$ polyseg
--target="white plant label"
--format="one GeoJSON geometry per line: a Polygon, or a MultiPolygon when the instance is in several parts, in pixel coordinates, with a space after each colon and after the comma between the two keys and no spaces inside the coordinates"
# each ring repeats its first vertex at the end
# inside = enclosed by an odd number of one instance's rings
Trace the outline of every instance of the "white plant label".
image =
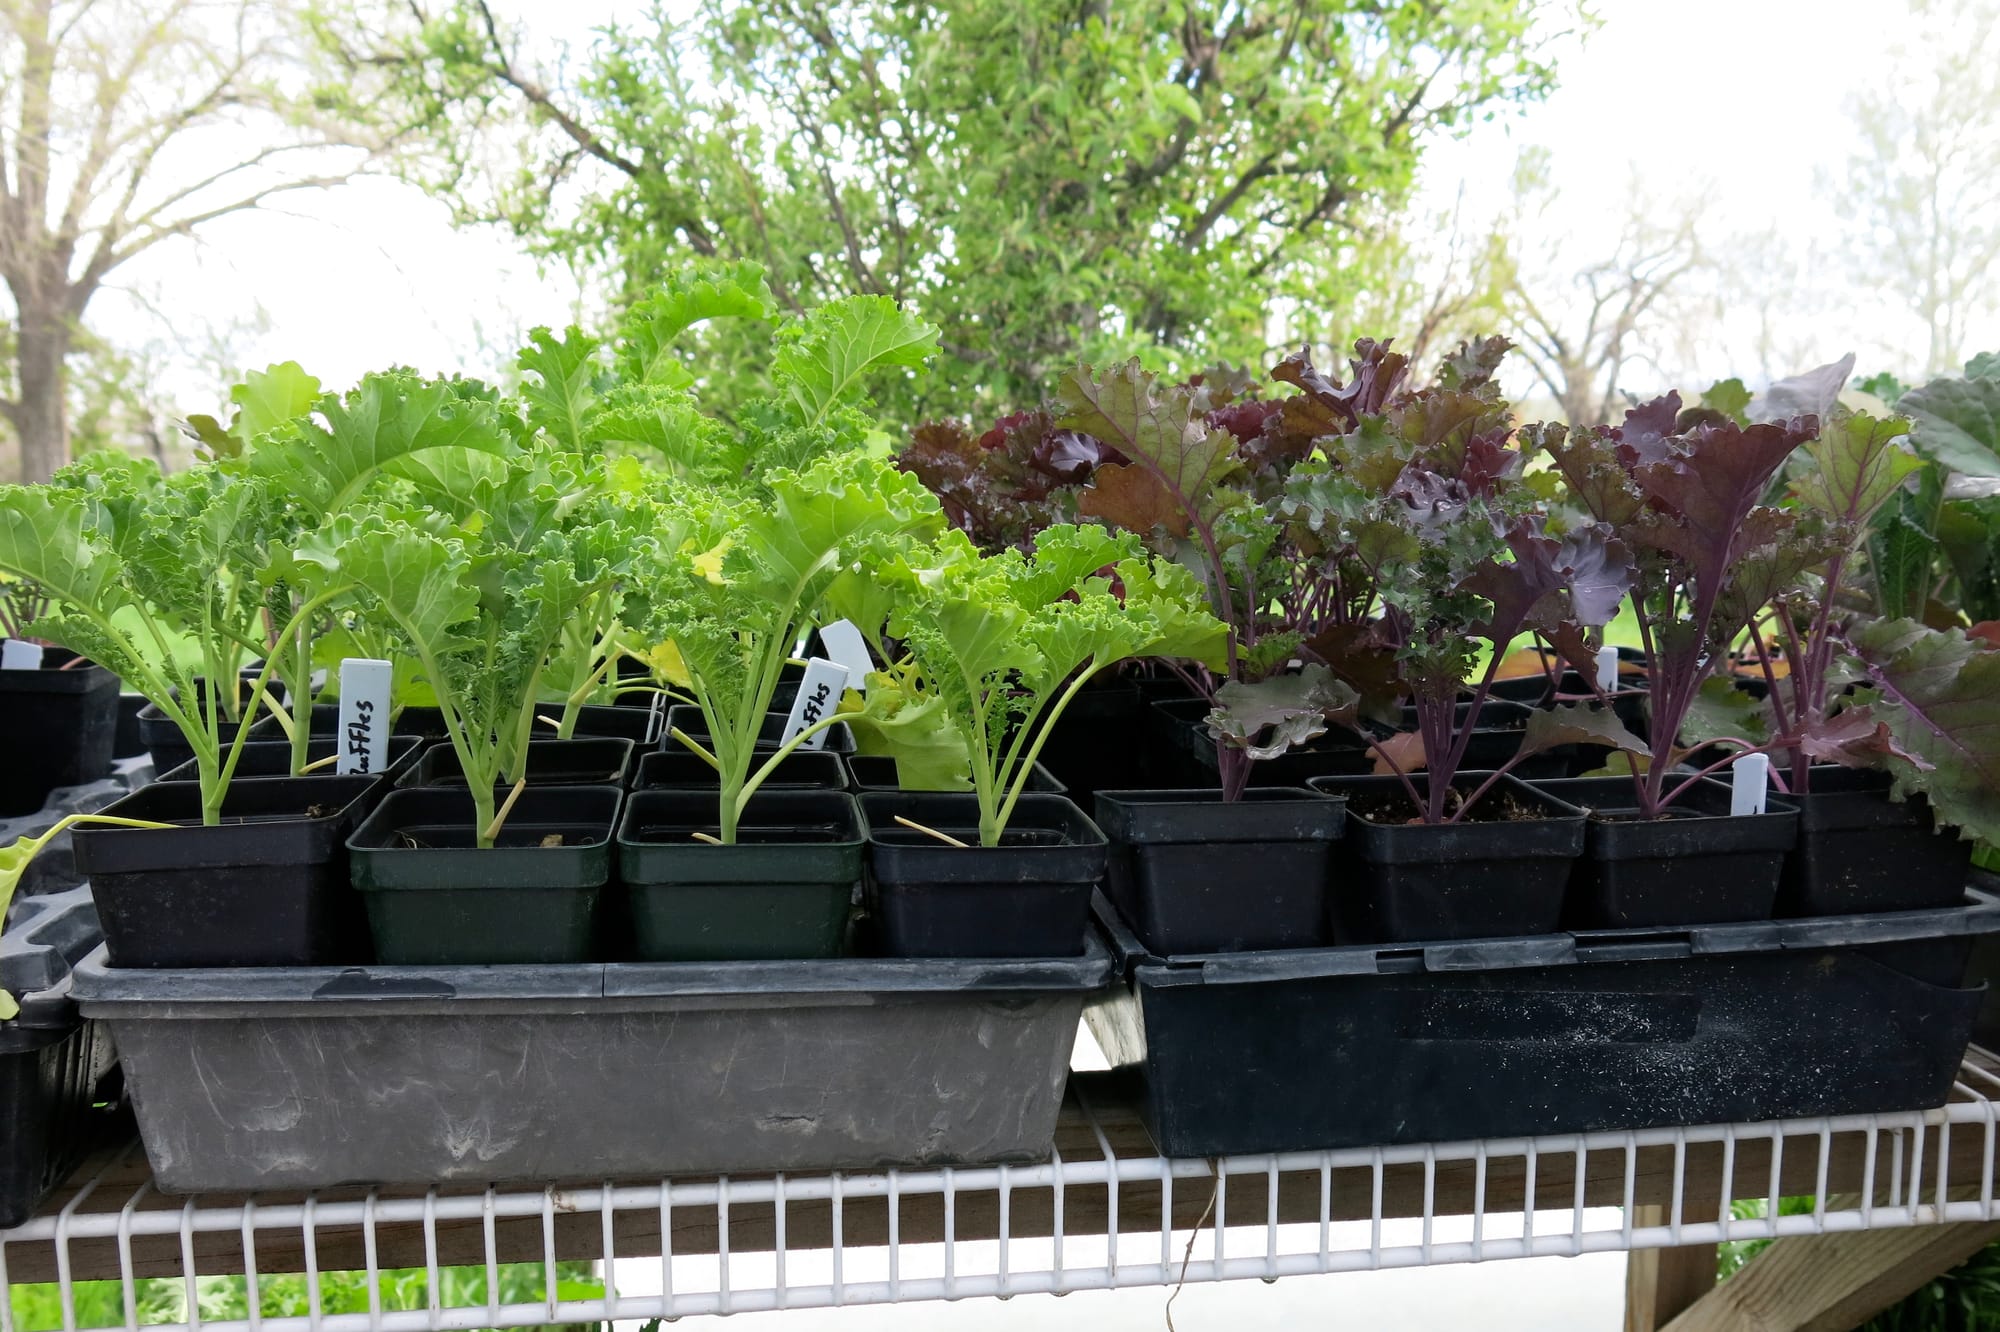
{"type": "Polygon", "coordinates": [[[378,775],[386,765],[386,750],[390,726],[390,700],[393,665],[385,660],[348,658],[342,660],[339,667],[340,703],[337,774],[378,775]]]}
{"type": "Polygon", "coordinates": [[[1746,754],[1736,759],[1732,765],[1733,780],[1731,810],[1732,816],[1765,814],[1769,767],[1769,756],[1764,754],[1746,754]]]}
{"type": "MultiPolygon", "coordinates": [[[[808,726],[820,721],[837,710],[848,676],[848,669],[837,662],[815,657],[809,659],[780,742],[788,742],[808,726]]],[[[802,750],[818,750],[823,748],[829,728],[824,728],[807,737],[798,747],[802,750]]]]}
{"type": "Polygon", "coordinates": [[[847,679],[855,689],[865,694],[868,674],[874,670],[874,664],[863,635],[852,623],[844,619],[819,627],[820,640],[831,660],[845,669],[847,679]]]}
{"type": "Polygon", "coordinates": [[[1615,647],[1604,647],[1598,651],[1595,658],[1597,687],[1601,691],[1608,694],[1616,691],[1618,684],[1618,669],[1619,661],[1618,652],[1615,647]]]}
{"type": "Polygon", "coordinates": [[[41,668],[44,648],[39,644],[9,638],[0,643],[0,670],[37,670],[41,668]]]}

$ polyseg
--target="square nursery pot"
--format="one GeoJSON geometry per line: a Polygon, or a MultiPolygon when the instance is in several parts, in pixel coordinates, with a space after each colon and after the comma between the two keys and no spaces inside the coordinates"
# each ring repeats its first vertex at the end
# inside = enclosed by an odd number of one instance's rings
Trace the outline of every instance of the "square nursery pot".
{"type": "MultiPolygon", "coordinates": [[[[635,790],[667,789],[719,791],[718,773],[704,758],[684,749],[680,752],[653,751],[638,755],[633,786],[635,790]]],[[[822,751],[795,751],[780,762],[774,772],[759,786],[759,792],[787,790],[846,791],[849,787],[848,771],[841,755],[822,751]]]]}
{"type": "Polygon", "coordinates": [[[628,800],[617,832],[617,859],[636,957],[644,961],[724,961],[834,957],[843,953],[864,857],[865,828],[854,796],[834,791],[760,791],[749,800],[733,846],[708,845],[694,838],[693,833],[719,834],[715,791],[664,790],[639,792],[628,800]]]}
{"type": "Polygon", "coordinates": [[[1100,791],[1096,798],[1096,819],[1108,840],[1107,894],[1149,950],[1165,955],[1316,946],[1328,942],[1327,889],[1334,845],[1345,823],[1345,802],[1301,788],[1266,787],[1247,790],[1239,801],[1224,803],[1220,789],[1184,791],[1100,791]]]}
{"type": "MultiPolygon", "coordinates": [[[[1204,699],[1168,699],[1151,704],[1147,728],[1158,774],[1153,780],[1157,789],[1161,776],[1192,789],[1219,788],[1220,778],[1216,746],[1204,722],[1214,705],[1204,699]]],[[[1253,762],[1250,769],[1249,786],[1303,787],[1314,777],[1366,775],[1372,771],[1372,757],[1363,738],[1349,730],[1335,725],[1321,736],[1270,759],[1253,762]]]]}
{"type": "MultiPolygon", "coordinates": [[[[1348,797],[1348,816],[1330,890],[1334,938],[1341,943],[1407,942],[1543,934],[1559,928],[1571,866],[1585,847],[1584,813],[1508,774],[1500,777],[1472,811],[1485,817],[1440,826],[1408,822],[1417,813],[1396,776],[1314,779],[1311,790],[1348,797]]],[[[1488,774],[1465,772],[1454,778],[1453,787],[1467,797],[1485,783],[1488,774]]],[[[1428,791],[1428,776],[1415,773],[1411,779],[1420,793],[1428,791]]]]}
{"type": "MultiPolygon", "coordinates": [[[[844,757],[851,788],[859,793],[902,791],[897,761],[893,756],[856,754],[844,757]]],[[[1031,769],[1024,793],[1067,795],[1070,790],[1039,760],[1031,769]]]]}
{"type": "Polygon", "coordinates": [[[1770,796],[1764,814],[1731,817],[1731,786],[1709,777],[1697,781],[1659,820],[1642,820],[1636,808],[1633,779],[1617,777],[1550,780],[1533,783],[1540,790],[1587,812],[1585,852],[1573,868],[1564,924],[1575,929],[1671,926],[1770,919],[1783,868],[1797,837],[1798,812],[1787,802],[1770,796]]]}
{"type": "Polygon", "coordinates": [[[179,824],[163,831],[82,824],[71,831],[76,867],[91,883],[113,966],[154,968],[317,965],[365,960],[368,953],[359,904],[350,890],[345,841],[386,787],[384,777],[311,776],[234,779],[224,795],[218,825],[204,827],[198,783],[152,783],[101,811],[106,815],[179,824]]]}
{"type": "MultiPolygon", "coordinates": [[[[680,704],[668,707],[659,740],[659,749],[669,753],[688,752],[686,746],[672,736],[672,731],[677,728],[704,747],[711,747],[707,724],[698,705],[680,704]]],[[[755,748],[760,751],[775,751],[781,747],[784,730],[789,721],[789,710],[768,712],[760,726],[755,748]]],[[[836,723],[826,729],[821,751],[847,755],[856,751],[853,733],[845,723],[836,723]]]]}
{"type": "Polygon", "coordinates": [[[621,1179],[726,1173],[863,1171],[1047,1161],[1084,997],[1111,979],[1106,948],[1096,940],[1073,959],[888,961],[877,959],[551,966],[317,968],[135,973],[85,959],[74,978],[84,1015],[103,1021],[115,1037],[158,1187],[172,1193],[315,1189],[356,1182],[395,1185],[621,1179]]]}
{"type": "Polygon", "coordinates": [[[1162,1155],[1189,1158],[1915,1111],[1942,1105],[1951,1091],[1982,994],[1964,983],[1971,944],[2000,932],[2000,901],[1974,893],[1962,906],[1930,911],[1393,946],[1365,945],[1163,959],[1148,952],[1101,899],[1098,911],[1119,962],[1121,983],[1091,998],[1087,1022],[1118,1079],[1136,1085],[1141,1115],[1162,1155]]]}
{"type": "MultiPolygon", "coordinates": [[[[628,780],[635,747],[631,739],[604,737],[530,741],[525,748],[524,775],[531,790],[555,786],[624,786],[628,780]]],[[[428,748],[400,784],[409,787],[464,788],[467,784],[459,754],[448,741],[428,748]]]]}
{"type": "Polygon", "coordinates": [[[111,765],[118,718],[119,680],[112,672],[60,649],[48,649],[40,669],[0,670],[0,730],[11,753],[33,759],[0,764],[0,818],[40,811],[52,789],[84,784],[106,776],[111,765]],[[61,669],[60,661],[77,661],[76,665],[61,669]]]}
{"type": "MultiPolygon", "coordinates": [[[[292,746],[288,740],[245,740],[232,780],[291,776],[292,746]]],[[[430,743],[413,735],[392,735],[387,742],[384,766],[380,775],[393,782],[415,765],[420,753],[430,743]]],[[[160,775],[154,780],[169,783],[199,783],[198,767],[191,761],[160,775]]],[[[308,741],[307,764],[321,762],[335,755],[337,742],[330,737],[308,741]]],[[[338,776],[333,765],[313,770],[304,776],[338,776]]]]}
{"type": "Polygon", "coordinates": [[[121,692],[117,700],[117,717],[113,750],[113,759],[132,758],[147,754],[147,747],[141,736],[138,717],[140,712],[149,705],[149,700],[140,694],[121,692]]]}
{"type": "Polygon", "coordinates": [[[867,793],[860,798],[868,830],[872,895],[870,905],[882,952],[895,957],[1072,957],[1082,952],[1088,927],[1090,894],[1103,877],[1108,847],[1101,830],[1066,796],[1022,795],[996,848],[979,846],[977,801],[970,793],[867,793]],[[957,848],[895,822],[898,814],[969,844],[957,848]]]}
{"type": "MultiPolygon", "coordinates": [[[[1480,707],[1477,720],[1459,766],[1465,771],[1491,771],[1503,767],[1518,754],[1530,713],[1535,710],[1524,704],[1490,696],[1480,707]]],[[[1575,746],[1566,746],[1532,755],[1511,768],[1511,774],[1524,780],[1568,776],[1575,746]]],[[[1472,715],[1473,703],[1468,698],[1455,704],[1453,736],[1460,734],[1472,715]]],[[[1419,725],[1414,705],[1405,706],[1403,730],[1415,731],[1419,725]]]]}
{"type": "Polygon", "coordinates": [[[1137,686],[1127,679],[1111,679],[1087,683],[1071,701],[1047,733],[1038,761],[1061,781],[1056,791],[1075,790],[1077,799],[1086,801],[1096,789],[1127,788],[1146,783],[1142,751],[1131,741],[1141,726],[1146,705],[1137,686]]]}
{"type": "Polygon", "coordinates": [[[0,1025],[0,1232],[22,1223],[117,1124],[116,1116],[95,1110],[116,1063],[109,1032],[102,1024],[81,1018],[71,992],[71,968],[99,945],[101,937],[89,889],[85,887],[20,901],[15,922],[0,938],[0,987],[17,997],[20,1012],[0,1025]]]}
{"type": "Polygon", "coordinates": [[[403,707],[395,713],[392,723],[392,733],[415,735],[428,740],[448,740],[449,734],[442,710],[435,706],[412,705],[403,707]]]}
{"type": "Polygon", "coordinates": [[[1962,895],[1970,868],[1974,843],[1960,838],[1955,829],[1936,827],[1929,802],[1920,795],[1903,802],[1891,800],[1889,773],[1817,764],[1811,770],[1807,792],[1784,797],[1799,808],[1798,842],[1787,867],[1778,905],[1779,915],[1798,916],[1925,909],[1951,905],[1962,895]]]}
{"type": "MultiPolygon", "coordinates": [[[[137,712],[136,719],[143,748],[151,754],[156,772],[165,772],[194,761],[195,755],[179,727],[156,704],[148,702],[137,712]]],[[[273,717],[260,706],[256,718],[251,725],[250,740],[282,739],[284,734],[273,717]]],[[[225,746],[233,742],[240,723],[223,721],[218,724],[219,742],[225,746]]],[[[197,678],[196,683],[198,699],[205,699],[207,686],[205,679],[197,678]]]]}
{"type": "Polygon", "coordinates": [[[377,959],[391,965],[478,965],[583,962],[593,954],[597,910],[611,873],[611,836],[624,796],[616,786],[528,786],[515,803],[493,847],[477,847],[473,798],[464,788],[408,787],[391,792],[348,841],[353,886],[364,899],[377,959]]]}
{"type": "MultiPolygon", "coordinates": [[[[571,737],[577,739],[603,737],[627,739],[640,748],[655,746],[658,741],[663,713],[652,706],[646,706],[604,705],[583,705],[579,709],[571,737]]],[[[554,728],[537,726],[537,736],[545,739],[554,738],[554,728]]],[[[547,715],[560,719],[560,712],[552,707],[547,715]]]]}

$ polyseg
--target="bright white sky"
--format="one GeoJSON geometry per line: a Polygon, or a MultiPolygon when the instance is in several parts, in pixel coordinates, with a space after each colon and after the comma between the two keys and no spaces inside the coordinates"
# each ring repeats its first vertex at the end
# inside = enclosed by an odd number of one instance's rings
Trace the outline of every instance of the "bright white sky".
{"type": "MultiPolygon", "coordinates": [[[[1427,172],[1430,192],[1447,201],[1465,181],[1468,201],[1499,208],[1520,149],[1545,145],[1579,256],[1615,234],[1633,187],[1650,197],[1704,196],[1704,224],[1727,236],[1774,230],[1798,243],[1832,234],[1833,222],[1813,191],[1814,172],[1838,170],[1849,148],[1842,98],[1878,73],[1881,44],[1900,0],[1597,0],[1602,21],[1581,57],[1573,41],[1561,48],[1561,88],[1544,104],[1479,125],[1463,142],[1434,145],[1427,172]]],[[[523,329],[575,318],[579,293],[566,273],[543,273],[505,234],[454,230],[443,205],[393,181],[368,181],[323,194],[290,196],[283,212],[232,217],[210,229],[201,243],[170,242],[120,273],[89,314],[96,327],[120,343],[204,342],[207,330],[237,330],[229,348],[245,365],[296,358],[333,388],[388,363],[489,375],[508,359],[523,329]]],[[[1887,312],[1848,301],[1778,313],[1786,340],[1828,361],[1853,346],[1866,369],[1899,361],[1891,349],[1911,338],[1887,312]]],[[[615,17],[641,17],[644,0],[513,1],[548,41],[583,46],[595,26],[615,17]]],[[[1758,373],[1720,328],[1683,369],[1690,374],[1758,373]]],[[[166,367],[179,411],[209,410],[212,379],[169,351],[166,367]]]]}

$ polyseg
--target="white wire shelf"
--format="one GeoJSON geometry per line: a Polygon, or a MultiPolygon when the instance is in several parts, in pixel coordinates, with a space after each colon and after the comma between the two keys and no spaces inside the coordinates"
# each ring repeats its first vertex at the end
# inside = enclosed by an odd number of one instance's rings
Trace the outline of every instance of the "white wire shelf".
{"type": "MultiPolygon", "coordinates": [[[[177,1198],[157,1193],[136,1145],[93,1159],[35,1220],[0,1234],[0,1285],[59,1282],[64,1328],[185,1328],[221,1332],[380,1332],[510,1327],[1199,1282],[1653,1247],[2000,1218],[1993,1191],[2000,1061],[1975,1047],[1964,1062],[1950,1103],[1936,1111],[1194,1160],[1157,1158],[1115,1075],[1075,1074],[1051,1162],[1032,1166],[521,1187],[327,1190],[312,1194],[177,1198]],[[587,1259],[628,1274],[634,1258],[658,1259],[656,1291],[561,1299],[555,1264],[587,1259]],[[249,1317],[228,1322],[201,1319],[195,1279],[215,1273],[247,1276],[249,1317]],[[184,1322],[141,1320],[134,1289],[146,1277],[186,1282],[184,1322]],[[367,1273],[368,1312],[338,1314],[321,1309],[319,1276],[337,1270],[367,1273]],[[257,1281],[281,1273],[305,1273],[310,1303],[305,1314],[265,1312],[257,1281]],[[121,1282],[123,1321],[78,1321],[77,1282],[121,1282]],[[545,1299],[500,1304],[498,1264],[540,1263],[545,1299]],[[441,1296],[440,1268],[485,1267],[487,1302],[458,1304],[441,1296]],[[376,1277],[393,1268],[425,1269],[421,1304],[397,1308],[376,1277]],[[1813,1196],[1813,1211],[1779,1216],[1779,1198],[1813,1196]],[[1730,1203],[1765,1199],[1766,1216],[1732,1218],[1730,1203]]],[[[7,1300],[0,1300],[0,1332],[17,1332],[7,1300]]]]}

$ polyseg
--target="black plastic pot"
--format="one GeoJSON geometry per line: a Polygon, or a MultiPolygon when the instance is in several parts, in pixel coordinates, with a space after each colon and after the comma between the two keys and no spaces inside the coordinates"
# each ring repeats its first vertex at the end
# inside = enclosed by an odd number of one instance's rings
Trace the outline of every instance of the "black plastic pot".
{"type": "Polygon", "coordinates": [[[1139,1079],[1141,1113],[1162,1155],[1184,1158],[1913,1111],[1941,1105],[1950,1093],[1982,993],[1961,987],[1970,943],[2000,931],[2000,902],[1977,896],[1967,905],[1934,911],[1432,944],[1422,948],[1361,946],[1174,959],[1150,956],[1104,903],[1099,912],[1126,981],[1092,1000],[1088,1024],[1117,1075],[1139,1079]]]}
{"type": "MultiPolygon", "coordinates": [[[[1171,781],[1195,790],[1219,787],[1220,777],[1215,743],[1203,721],[1213,706],[1203,699],[1173,699],[1152,704],[1147,729],[1157,735],[1152,751],[1159,771],[1148,783],[1155,790],[1171,781]]],[[[1315,777],[1365,775],[1372,771],[1372,758],[1362,738],[1345,728],[1333,727],[1324,735],[1273,758],[1251,763],[1249,786],[1302,787],[1315,777]]]]}
{"type": "MultiPolygon", "coordinates": [[[[554,786],[624,786],[629,778],[634,745],[630,739],[600,737],[585,739],[529,741],[526,748],[523,772],[531,790],[554,786]]],[[[412,787],[465,787],[466,780],[458,752],[449,743],[433,745],[425,751],[402,784],[412,787]]]]}
{"type": "MultiPolygon", "coordinates": [[[[1483,703],[1459,765],[1465,771],[1492,771],[1505,765],[1518,754],[1531,710],[1530,706],[1491,696],[1483,703]]],[[[1534,754],[1512,767],[1511,774],[1525,780],[1568,776],[1571,755],[1555,750],[1534,754]]],[[[1472,703],[1466,699],[1455,706],[1453,735],[1460,735],[1472,714],[1472,703]]],[[[1403,730],[1415,730],[1418,724],[1415,706],[1405,706],[1403,730]]]]}
{"type": "Polygon", "coordinates": [[[1146,783],[1142,751],[1128,739],[1138,733],[1145,707],[1139,688],[1127,679],[1105,679],[1085,685],[1049,729],[1038,760],[1078,799],[1087,801],[1097,789],[1125,788],[1146,783]]]}
{"type": "MultiPolygon", "coordinates": [[[[717,771],[704,759],[689,751],[674,753],[654,751],[638,755],[632,789],[689,789],[716,792],[719,788],[717,771]]],[[[841,791],[848,790],[848,771],[841,755],[819,751],[795,751],[780,762],[774,772],[760,786],[758,791],[802,790],[841,791]]]]}
{"type": "MultiPolygon", "coordinates": [[[[339,715],[341,706],[336,702],[311,704],[307,714],[308,739],[334,739],[340,735],[339,715]]],[[[272,721],[272,729],[282,736],[282,728],[272,721]]]]}
{"type": "Polygon", "coordinates": [[[0,670],[0,730],[11,753],[32,759],[0,764],[0,817],[39,811],[51,790],[97,780],[109,771],[117,722],[118,676],[88,661],[66,669],[58,669],[60,662],[74,659],[71,654],[55,648],[44,653],[45,665],[35,670],[0,670]]]}
{"type": "Polygon", "coordinates": [[[617,834],[617,859],[637,960],[702,962],[835,957],[844,953],[851,912],[864,858],[865,832],[859,807],[851,794],[825,791],[760,791],[752,797],[738,826],[736,845],[713,846],[694,839],[693,833],[718,834],[716,798],[711,792],[663,791],[638,792],[627,803],[617,834]]]}
{"type": "Polygon", "coordinates": [[[1807,792],[1784,797],[1798,807],[1798,841],[1787,867],[1778,902],[1779,915],[1800,916],[1925,909],[1953,905],[1964,891],[1975,843],[1961,839],[1953,829],[1937,829],[1929,802],[1920,795],[1902,803],[1891,799],[1889,773],[1817,764],[1811,770],[1807,792]]]}
{"type": "Polygon", "coordinates": [[[393,965],[481,965],[588,961],[593,951],[596,913],[611,871],[611,835],[624,795],[616,786],[529,786],[517,800],[493,848],[477,847],[471,793],[461,788],[406,788],[393,791],[348,840],[353,887],[363,896],[378,961],[393,965]]]}
{"type": "MultiPolygon", "coordinates": [[[[232,780],[291,776],[292,747],[289,741],[279,740],[245,740],[232,780]]],[[[392,734],[387,743],[385,763],[380,775],[393,781],[414,766],[421,752],[430,742],[415,736],[392,734]]],[[[161,774],[154,780],[169,783],[199,783],[197,766],[191,761],[161,774]]],[[[307,764],[320,762],[334,755],[336,743],[331,737],[308,741],[307,764]]],[[[310,776],[337,776],[333,764],[303,775],[310,776]]]]}
{"type": "Polygon", "coordinates": [[[153,783],[103,810],[108,815],[185,825],[163,830],[81,825],[72,831],[76,867],[91,883],[113,965],[123,967],[288,966],[365,962],[368,951],[358,903],[349,886],[345,841],[387,784],[383,778],[310,776],[234,780],[224,795],[219,825],[202,826],[200,785],[191,782],[153,783]]]}
{"type": "Polygon", "coordinates": [[[1345,822],[1345,802],[1301,788],[1254,788],[1236,802],[1224,803],[1221,791],[1100,791],[1096,798],[1096,817],[1110,844],[1106,883],[1108,895],[1150,950],[1165,955],[1316,946],[1328,941],[1327,888],[1334,846],[1345,822]]]}
{"type": "Polygon", "coordinates": [[[1698,781],[1671,807],[1665,819],[1639,819],[1632,780],[1625,778],[1574,778],[1533,783],[1539,790],[1587,811],[1585,852],[1573,868],[1564,919],[1567,928],[1586,929],[1675,926],[1770,919],[1785,860],[1797,837],[1797,810],[1772,796],[1763,815],[1730,816],[1731,787],[1711,778],[1698,781]]]}
{"type": "MultiPolygon", "coordinates": [[[[858,792],[897,792],[902,790],[896,761],[892,756],[872,755],[849,755],[844,758],[852,789],[858,792]]],[[[1028,793],[1068,795],[1068,788],[1039,761],[1031,769],[1024,791],[1028,793]]]]}
{"type": "MultiPolygon", "coordinates": [[[[1485,807],[1501,801],[1529,817],[1429,825],[1407,822],[1416,816],[1398,777],[1318,778],[1309,785],[1317,792],[1348,797],[1348,815],[1331,891],[1333,934],[1340,943],[1380,943],[1546,934],[1558,928],[1572,864],[1585,848],[1583,811],[1542,793],[1511,775],[1501,776],[1480,802],[1485,807]]],[[[1453,788],[1468,796],[1486,781],[1487,774],[1467,772],[1455,777],[1453,788]]],[[[1419,793],[1428,792],[1427,776],[1418,773],[1411,778],[1419,793]]]]}
{"type": "MultiPolygon", "coordinates": [[[[1594,697],[1593,685],[1572,668],[1563,667],[1552,690],[1549,674],[1541,673],[1496,680],[1489,689],[1489,696],[1534,706],[1547,706],[1554,702],[1557,693],[1575,698],[1594,697]]],[[[1614,712],[1630,726],[1636,726],[1635,734],[1644,735],[1647,662],[1645,654],[1637,648],[1618,647],[1618,687],[1612,691],[1614,712]]],[[[1544,661],[1553,655],[1543,650],[1544,661]]]]}
{"type": "MultiPolygon", "coordinates": [[[[135,714],[143,748],[151,754],[156,772],[164,772],[193,761],[195,756],[179,727],[155,704],[148,702],[135,714]]],[[[250,739],[280,739],[283,735],[275,719],[260,706],[250,732],[250,739]]],[[[219,742],[225,746],[233,742],[240,723],[223,721],[218,724],[219,742]]],[[[205,702],[207,685],[205,679],[196,678],[197,698],[205,702]]]]}
{"type": "Polygon", "coordinates": [[[140,733],[139,714],[150,702],[142,695],[131,693],[119,693],[116,705],[117,716],[112,756],[114,760],[135,757],[147,753],[147,747],[140,733]]]}
{"type": "Polygon", "coordinates": [[[428,740],[443,740],[449,737],[442,709],[435,706],[414,705],[404,707],[396,715],[391,727],[394,733],[415,735],[428,740]]]}
{"type": "Polygon", "coordinates": [[[1066,796],[1022,795],[996,848],[979,846],[977,802],[973,795],[940,793],[870,793],[860,797],[868,832],[872,886],[871,908],[882,952],[899,957],[1067,957],[1081,953],[1088,924],[1090,894],[1104,874],[1108,846],[1100,829],[1066,796]],[[898,814],[968,844],[957,848],[895,822],[898,814]]]}
{"type": "MultiPolygon", "coordinates": [[[[576,723],[572,730],[572,738],[623,738],[640,747],[652,746],[658,741],[662,713],[654,709],[619,705],[584,705],[578,709],[576,723]]],[[[554,729],[538,726],[537,739],[554,739],[554,729]]],[[[560,712],[552,706],[547,711],[549,716],[560,718],[560,712]]]]}
{"type": "MultiPolygon", "coordinates": [[[[658,746],[664,753],[686,752],[686,747],[673,737],[672,730],[679,729],[705,748],[710,746],[709,730],[698,706],[682,704],[668,707],[658,746]]],[[[788,711],[772,711],[761,724],[755,748],[761,751],[774,751],[781,747],[781,737],[789,720],[788,711]]],[[[827,728],[821,750],[844,755],[855,753],[855,742],[851,729],[844,723],[837,723],[827,728]]]]}
{"type": "Polygon", "coordinates": [[[99,945],[100,934],[88,887],[22,900],[13,926],[0,936],[0,988],[18,996],[19,1013],[0,1024],[0,1232],[26,1221],[44,1198],[73,1172],[115,1121],[95,1108],[112,1077],[115,1059],[108,1030],[100,1023],[81,1019],[71,993],[71,968],[99,945]]]}

